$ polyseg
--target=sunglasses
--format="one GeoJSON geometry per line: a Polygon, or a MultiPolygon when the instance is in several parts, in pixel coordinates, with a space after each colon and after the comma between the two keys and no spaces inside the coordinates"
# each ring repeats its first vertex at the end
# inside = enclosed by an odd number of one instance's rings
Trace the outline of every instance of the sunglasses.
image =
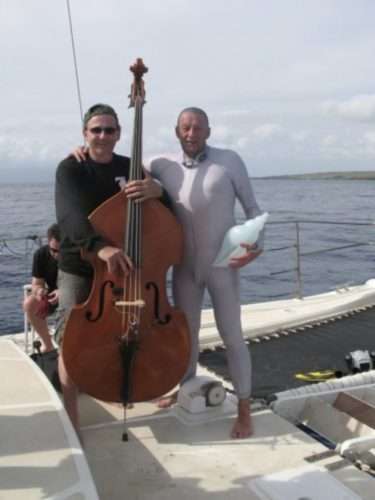
{"type": "Polygon", "coordinates": [[[97,126],[99,127],[93,127],[89,129],[90,132],[95,135],[99,135],[102,133],[104,133],[106,135],[113,135],[117,130],[117,128],[113,127],[101,127],[97,126]]]}

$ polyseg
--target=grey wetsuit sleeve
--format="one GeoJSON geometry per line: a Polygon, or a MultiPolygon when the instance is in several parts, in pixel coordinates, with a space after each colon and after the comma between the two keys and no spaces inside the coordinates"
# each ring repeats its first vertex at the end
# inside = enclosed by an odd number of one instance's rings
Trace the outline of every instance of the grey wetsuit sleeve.
{"type": "MultiPolygon", "coordinates": [[[[232,164],[236,167],[231,170],[233,183],[236,195],[241,205],[247,219],[251,219],[254,218],[262,213],[258,205],[256,200],[247,168],[241,158],[236,153],[235,155],[237,161],[232,164]]],[[[260,249],[263,249],[264,245],[264,228],[258,238],[257,244],[260,249]]]]}

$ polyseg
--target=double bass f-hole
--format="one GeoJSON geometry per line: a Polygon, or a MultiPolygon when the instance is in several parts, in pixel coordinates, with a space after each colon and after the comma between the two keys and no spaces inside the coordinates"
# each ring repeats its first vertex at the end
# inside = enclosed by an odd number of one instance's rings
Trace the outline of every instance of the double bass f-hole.
{"type": "Polygon", "coordinates": [[[103,282],[102,286],[100,287],[99,296],[99,302],[97,314],[94,317],[92,311],[88,310],[85,315],[87,320],[91,322],[95,322],[97,321],[102,317],[104,308],[105,298],[106,288],[108,287],[112,289],[114,289],[114,282],[110,280],[108,280],[103,282]]]}
{"type": "Polygon", "coordinates": [[[171,319],[171,318],[170,314],[166,314],[163,320],[160,316],[160,307],[159,294],[159,290],[155,282],[148,282],[146,285],[146,289],[148,290],[152,289],[154,293],[154,316],[156,320],[156,323],[163,325],[166,325],[171,319]]]}

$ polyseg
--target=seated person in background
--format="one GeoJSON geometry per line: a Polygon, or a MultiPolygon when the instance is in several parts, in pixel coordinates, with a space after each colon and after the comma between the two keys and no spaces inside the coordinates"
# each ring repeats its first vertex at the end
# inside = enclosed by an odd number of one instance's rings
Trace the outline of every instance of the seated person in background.
{"type": "Polygon", "coordinates": [[[57,260],[59,252],[60,242],[60,232],[57,224],[52,224],[47,231],[47,236],[48,242],[34,253],[32,269],[32,288],[31,293],[24,299],[23,308],[29,321],[42,341],[42,351],[47,352],[53,350],[54,346],[49,331],[46,317],[54,312],[58,303],[57,276],[57,260]]]}

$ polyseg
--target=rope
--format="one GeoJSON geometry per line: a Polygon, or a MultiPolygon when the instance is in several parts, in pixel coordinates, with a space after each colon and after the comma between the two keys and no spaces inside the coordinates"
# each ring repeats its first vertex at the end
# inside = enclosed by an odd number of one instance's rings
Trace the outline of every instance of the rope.
{"type": "Polygon", "coordinates": [[[33,236],[5,239],[0,239],[0,256],[11,256],[19,258],[28,257],[34,252],[36,248],[40,247],[42,244],[42,238],[34,235],[33,236]],[[17,243],[23,243],[24,250],[20,251],[20,247],[17,243]],[[15,243],[15,248],[10,247],[10,242],[15,243]]]}
{"type": "Polygon", "coordinates": [[[81,122],[83,125],[83,111],[81,95],[79,76],[77,60],[75,46],[73,28],[71,14],[70,4],[70,0],[66,0],[67,9],[69,22],[70,31],[70,35],[72,47],[72,51],[74,64],[76,83],[78,97],[80,113],[81,122]]]}

